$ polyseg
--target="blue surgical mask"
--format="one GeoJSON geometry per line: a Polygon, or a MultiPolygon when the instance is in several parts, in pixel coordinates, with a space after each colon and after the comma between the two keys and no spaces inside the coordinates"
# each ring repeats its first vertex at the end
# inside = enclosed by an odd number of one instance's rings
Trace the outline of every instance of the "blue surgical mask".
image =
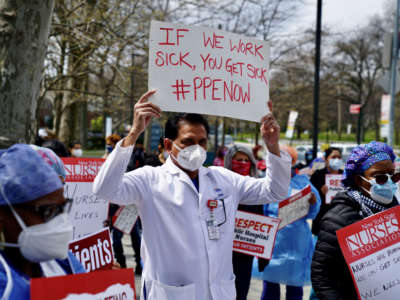
{"type": "Polygon", "coordinates": [[[336,171],[340,169],[343,165],[343,160],[338,158],[333,158],[335,159],[330,159],[329,162],[329,166],[332,170],[336,171]]]}
{"type": "Polygon", "coordinates": [[[397,190],[397,184],[393,182],[389,177],[388,181],[384,184],[380,184],[376,183],[375,179],[369,180],[366,179],[365,177],[361,176],[364,180],[368,181],[371,184],[371,188],[368,192],[365,188],[364,190],[369,193],[372,199],[376,202],[380,204],[386,205],[392,202],[395,194],[397,190]]]}
{"type": "Polygon", "coordinates": [[[111,145],[107,145],[106,148],[107,152],[110,153],[113,151],[113,147],[111,145]]]}

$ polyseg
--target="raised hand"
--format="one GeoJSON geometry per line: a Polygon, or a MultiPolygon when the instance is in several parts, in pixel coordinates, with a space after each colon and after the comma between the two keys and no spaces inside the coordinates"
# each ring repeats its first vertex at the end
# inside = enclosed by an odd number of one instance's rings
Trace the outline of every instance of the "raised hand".
{"type": "Polygon", "coordinates": [[[136,141],[139,136],[146,128],[149,124],[153,118],[157,118],[161,117],[161,109],[156,105],[148,101],[148,98],[156,92],[155,90],[151,90],[144,93],[141,97],[137,102],[134,107],[134,114],[133,123],[130,131],[128,135],[124,140],[122,145],[123,147],[133,145],[136,141]]]}
{"type": "Polygon", "coordinates": [[[268,149],[268,151],[278,156],[280,156],[279,144],[280,132],[280,127],[272,113],[273,111],[272,102],[270,101],[269,100],[268,105],[270,112],[262,118],[260,122],[261,124],[260,128],[260,132],[264,142],[266,145],[268,149]]]}

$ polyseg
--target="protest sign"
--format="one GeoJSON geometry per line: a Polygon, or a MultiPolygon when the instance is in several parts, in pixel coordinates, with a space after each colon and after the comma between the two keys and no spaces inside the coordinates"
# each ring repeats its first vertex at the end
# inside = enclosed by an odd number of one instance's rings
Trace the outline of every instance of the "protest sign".
{"type": "Polygon", "coordinates": [[[311,188],[309,184],[307,187],[283,201],[279,203],[278,217],[281,221],[279,225],[279,229],[280,229],[293,222],[307,215],[309,211],[310,203],[309,205],[309,200],[311,196],[311,188]]]}
{"type": "Polygon", "coordinates": [[[381,102],[381,112],[380,129],[380,133],[381,137],[389,137],[389,130],[390,110],[390,106],[391,100],[390,95],[382,95],[381,102]]]}
{"type": "Polygon", "coordinates": [[[111,269],[113,265],[113,255],[112,244],[110,236],[109,228],[105,228],[95,233],[77,240],[72,241],[69,245],[69,249],[76,257],[81,263],[87,272],[98,270],[102,270],[111,269]]]}
{"type": "Polygon", "coordinates": [[[288,120],[287,128],[285,136],[290,139],[293,138],[294,131],[295,127],[295,123],[298,116],[298,112],[296,111],[290,111],[289,115],[288,120]]]}
{"type": "Polygon", "coordinates": [[[130,234],[138,218],[139,214],[136,206],[132,204],[133,205],[124,206],[119,209],[116,214],[116,219],[113,225],[116,228],[122,232],[127,233],[125,234],[130,234]]]}
{"type": "Polygon", "coordinates": [[[118,270],[111,270],[72,275],[44,278],[36,278],[32,279],[30,284],[31,300],[79,300],[118,299],[123,300],[136,299],[136,295],[133,269],[122,269],[118,270]]]}
{"type": "Polygon", "coordinates": [[[399,299],[400,291],[400,230],[399,226],[400,222],[400,207],[396,206],[383,212],[376,214],[358,222],[343,228],[336,232],[341,249],[354,281],[358,295],[360,300],[388,300],[399,299]]]}
{"type": "Polygon", "coordinates": [[[108,202],[95,196],[92,192],[93,181],[105,159],[89,158],[63,158],[67,176],[66,179],[66,184],[64,188],[64,193],[66,198],[72,198],[73,202],[69,216],[74,227],[73,238],[74,240],[97,231],[103,228],[103,224],[108,216],[108,202]]]}
{"type": "Polygon", "coordinates": [[[337,193],[344,190],[344,188],[342,184],[343,175],[341,174],[326,174],[325,179],[325,183],[328,188],[327,195],[326,193],[325,200],[326,204],[330,204],[333,199],[337,193]]]}
{"type": "Polygon", "coordinates": [[[234,234],[233,251],[234,251],[266,259],[271,259],[276,236],[280,220],[279,219],[242,211],[238,210],[236,216],[234,234]]]}
{"type": "Polygon", "coordinates": [[[152,21],[150,30],[149,53],[149,88],[158,90],[149,100],[158,105],[163,111],[190,112],[230,117],[257,122],[269,112],[266,103],[269,99],[269,44],[264,41],[239,35],[216,29],[152,21]]]}

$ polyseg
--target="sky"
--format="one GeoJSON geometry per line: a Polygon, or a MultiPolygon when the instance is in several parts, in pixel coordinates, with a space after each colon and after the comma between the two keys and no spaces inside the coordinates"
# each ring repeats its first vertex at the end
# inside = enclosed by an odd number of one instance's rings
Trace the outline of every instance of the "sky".
{"type": "MultiPolygon", "coordinates": [[[[351,31],[361,26],[366,25],[368,18],[376,14],[380,15],[384,15],[384,5],[391,1],[396,2],[396,0],[322,0],[323,4],[322,13],[322,25],[327,26],[336,32],[351,31]]],[[[296,25],[291,25],[294,30],[299,27],[307,27],[305,28],[315,27],[317,4],[317,0],[305,0],[305,5],[296,19],[296,25]]]]}

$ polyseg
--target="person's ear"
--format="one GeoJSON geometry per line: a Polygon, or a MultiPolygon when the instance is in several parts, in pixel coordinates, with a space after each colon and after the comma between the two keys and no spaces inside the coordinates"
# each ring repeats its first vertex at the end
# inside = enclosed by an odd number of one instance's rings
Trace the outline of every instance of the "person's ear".
{"type": "Polygon", "coordinates": [[[164,151],[167,151],[165,152],[170,153],[172,150],[173,141],[172,140],[168,138],[164,138],[164,151]]]}

